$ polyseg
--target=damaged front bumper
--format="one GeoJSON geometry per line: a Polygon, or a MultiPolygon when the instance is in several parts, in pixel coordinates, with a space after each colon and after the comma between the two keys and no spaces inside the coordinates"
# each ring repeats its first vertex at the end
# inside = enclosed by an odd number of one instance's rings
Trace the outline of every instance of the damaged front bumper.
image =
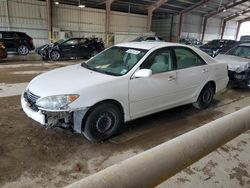
{"type": "Polygon", "coordinates": [[[73,129],[73,131],[78,133],[82,133],[82,120],[88,109],[89,108],[80,109],[69,111],[64,111],[52,112],[38,109],[38,108],[27,99],[26,93],[23,93],[21,97],[21,105],[23,110],[27,115],[30,118],[41,124],[43,127],[48,128],[58,127],[65,128],[69,128],[73,129]]]}
{"type": "Polygon", "coordinates": [[[236,85],[242,87],[250,87],[250,69],[239,73],[238,73],[234,71],[230,71],[228,72],[229,76],[229,83],[233,85],[236,85]]]}

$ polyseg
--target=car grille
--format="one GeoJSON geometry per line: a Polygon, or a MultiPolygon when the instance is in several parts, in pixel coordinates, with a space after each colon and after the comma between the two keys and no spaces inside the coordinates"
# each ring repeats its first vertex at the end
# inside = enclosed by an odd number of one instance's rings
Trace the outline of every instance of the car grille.
{"type": "Polygon", "coordinates": [[[27,93],[26,91],[28,101],[32,104],[36,103],[36,102],[40,97],[34,94],[28,90],[27,93]]]}

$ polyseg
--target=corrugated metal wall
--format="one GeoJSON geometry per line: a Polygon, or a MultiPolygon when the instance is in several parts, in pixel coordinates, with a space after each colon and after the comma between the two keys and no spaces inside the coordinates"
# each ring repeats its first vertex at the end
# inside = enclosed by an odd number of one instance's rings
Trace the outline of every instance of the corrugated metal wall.
{"type": "MultiPolygon", "coordinates": [[[[182,38],[188,37],[191,38],[195,38],[199,39],[201,36],[202,27],[203,23],[203,17],[199,15],[188,14],[185,18],[181,35],[182,38]]],[[[216,18],[211,18],[208,20],[207,27],[204,42],[206,42],[210,40],[217,39],[219,38],[221,33],[222,19],[216,18]]],[[[167,41],[170,37],[170,27],[171,21],[170,17],[165,19],[153,19],[152,30],[152,31],[157,33],[158,35],[164,37],[167,41]]],[[[235,37],[236,32],[237,28],[237,23],[233,21],[229,22],[228,23],[225,32],[224,38],[227,39],[234,39],[235,37]]],[[[173,29],[172,38],[176,38],[178,33],[179,21],[179,16],[174,16],[173,23],[173,29]]]]}
{"type": "Polygon", "coordinates": [[[0,30],[8,30],[8,29],[12,30],[25,32],[29,35],[33,37],[35,45],[40,45],[46,42],[47,40],[47,33],[46,14],[45,3],[43,2],[32,0],[1,0],[0,3],[0,30]]]}
{"type": "MultiPolygon", "coordinates": [[[[8,30],[10,27],[10,30],[21,31],[25,32],[29,35],[34,38],[35,45],[38,46],[42,44],[47,42],[47,36],[46,9],[45,2],[34,0],[0,0],[0,30],[8,30]],[[9,22],[7,21],[9,16],[9,22]]],[[[57,30],[68,32],[74,37],[85,36],[95,36],[104,38],[105,26],[105,10],[94,9],[90,8],[80,8],[76,6],[64,5],[61,4],[56,6],[53,3],[53,27],[57,30]]],[[[111,26],[110,30],[112,33],[117,32],[139,32],[143,33],[146,32],[147,16],[111,11],[111,26]]]]}

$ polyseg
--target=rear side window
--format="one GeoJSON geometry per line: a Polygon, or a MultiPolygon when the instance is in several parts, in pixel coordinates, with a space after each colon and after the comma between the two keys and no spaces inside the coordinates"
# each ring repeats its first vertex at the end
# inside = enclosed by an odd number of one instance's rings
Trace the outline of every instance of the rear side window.
{"type": "Polygon", "coordinates": [[[183,69],[191,67],[193,67],[207,64],[196,54],[196,53],[189,49],[185,48],[174,48],[174,50],[176,57],[177,65],[177,69],[183,69]]]}
{"type": "Polygon", "coordinates": [[[2,38],[11,39],[16,37],[15,33],[13,32],[5,32],[3,33],[2,34],[2,38]]]}
{"type": "Polygon", "coordinates": [[[19,38],[23,38],[27,39],[30,38],[26,33],[17,33],[17,35],[19,38]]]}
{"type": "Polygon", "coordinates": [[[0,39],[4,38],[3,37],[1,32],[0,35],[0,39]]]}

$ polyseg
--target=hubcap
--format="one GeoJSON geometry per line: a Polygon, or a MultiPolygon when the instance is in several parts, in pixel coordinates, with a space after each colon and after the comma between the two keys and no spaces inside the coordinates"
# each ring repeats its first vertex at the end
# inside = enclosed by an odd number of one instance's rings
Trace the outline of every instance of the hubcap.
{"type": "Polygon", "coordinates": [[[105,113],[99,116],[96,122],[96,129],[99,131],[97,132],[103,133],[107,132],[112,126],[114,122],[114,118],[113,114],[106,112],[108,113],[105,113]]]}
{"type": "Polygon", "coordinates": [[[53,52],[51,53],[51,57],[54,61],[55,60],[59,59],[59,53],[57,52],[53,52]]]}
{"type": "Polygon", "coordinates": [[[210,103],[212,96],[212,94],[210,90],[209,90],[204,93],[202,98],[203,102],[208,104],[209,103],[210,103]]]}
{"type": "Polygon", "coordinates": [[[20,46],[19,49],[19,53],[22,54],[27,54],[28,52],[28,48],[25,46],[20,46]]]}

